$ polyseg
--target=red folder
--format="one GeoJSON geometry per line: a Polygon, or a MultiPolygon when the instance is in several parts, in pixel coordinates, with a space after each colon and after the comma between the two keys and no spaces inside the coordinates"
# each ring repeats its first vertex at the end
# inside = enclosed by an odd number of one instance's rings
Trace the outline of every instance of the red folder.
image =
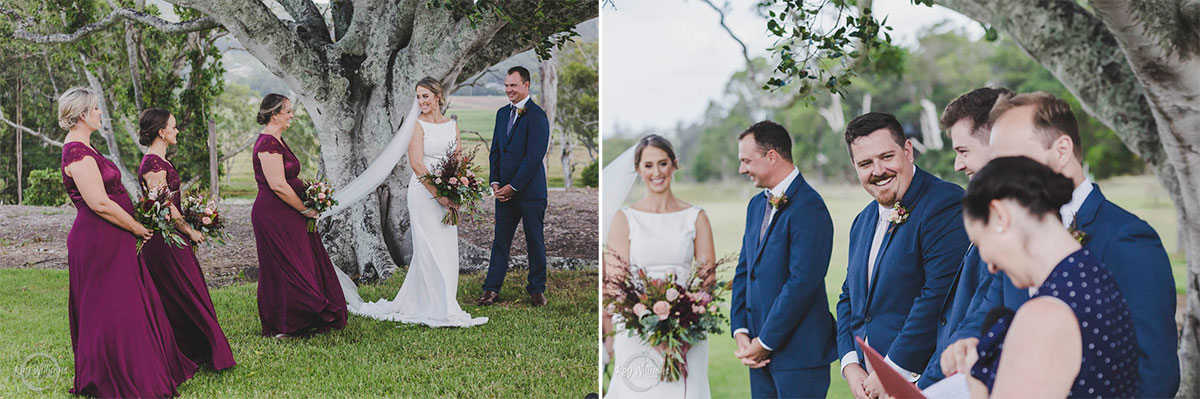
{"type": "Polygon", "coordinates": [[[916,386],[908,381],[885,362],[884,358],[876,351],[865,343],[861,337],[855,336],[856,341],[862,350],[869,362],[874,365],[873,370],[878,376],[886,394],[898,399],[927,399],[916,386]]]}

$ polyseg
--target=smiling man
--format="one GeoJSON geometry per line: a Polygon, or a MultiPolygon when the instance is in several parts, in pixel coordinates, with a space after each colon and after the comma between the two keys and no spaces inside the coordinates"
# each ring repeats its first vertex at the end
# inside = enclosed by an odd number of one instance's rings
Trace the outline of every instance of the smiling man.
{"type": "Polygon", "coordinates": [[[855,219],[851,227],[847,274],[837,306],[837,341],[843,375],[856,398],[880,398],[884,393],[873,371],[880,367],[891,367],[911,381],[917,381],[935,348],[938,313],[968,245],[961,214],[962,188],[952,183],[946,182],[916,167],[912,144],[906,139],[901,124],[890,114],[873,112],[858,117],[848,124],[845,137],[852,161],[863,187],[874,199],[855,219]],[[858,335],[885,357],[886,364],[863,364],[864,357],[853,339],[858,335]]]}
{"type": "MultiPolygon", "coordinates": [[[[960,264],[947,294],[938,311],[937,337],[935,349],[918,383],[918,387],[925,388],[944,378],[939,361],[942,349],[959,339],[977,335],[980,326],[962,322],[967,314],[982,306],[988,289],[995,279],[979,256],[978,250],[972,245],[968,249],[960,264]]],[[[939,122],[941,128],[949,131],[955,156],[954,170],[964,173],[970,179],[991,160],[991,151],[988,144],[990,136],[991,125],[988,120],[990,111],[999,96],[1013,94],[1009,89],[985,87],[973,90],[958,97],[947,105],[939,122]]]]}
{"type": "MultiPolygon", "coordinates": [[[[1063,225],[1081,233],[1077,238],[1113,275],[1130,308],[1139,349],[1140,392],[1136,397],[1147,398],[1174,397],[1180,383],[1175,316],[1175,286],[1168,256],[1155,230],[1145,221],[1108,200],[1101,191],[1086,175],[1082,161],[1084,151],[1074,114],[1067,102],[1045,92],[1035,92],[1001,97],[990,111],[989,120],[992,124],[989,146],[994,157],[1026,156],[1071,179],[1075,184],[1072,200],[1059,210],[1063,225]]],[[[988,289],[982,305],[967,315],[963,325],[982,325],[988,311],[999,306],[1017,310],[1032,294],[1027,290],[1018,288],[1001,272],[988,289]]],[[[972,338],[959,339],[949,347],[959,349],[974,348],[980,332],[976,328],[972,338]]]]}

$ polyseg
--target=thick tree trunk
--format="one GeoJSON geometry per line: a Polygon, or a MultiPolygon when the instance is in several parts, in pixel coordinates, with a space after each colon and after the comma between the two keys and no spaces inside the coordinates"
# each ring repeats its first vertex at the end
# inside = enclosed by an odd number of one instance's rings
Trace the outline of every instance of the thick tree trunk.
{"type": "Polygon", "coordinates": [[[1200,397],[1200,294],[1200,135],[1196,134],[1196,127],[1200,125],[1200,50],[1179,45],[1173,51],[1165,48],[1173,37],[1190,35],[1191,46],[1198,38],[1193,24],[1150,26],[1155,21],[1172,21],[1177,24],[1185,7],[1198,7],[1194,2],[1189,6],[1181,2],[1169,2],[1181,8],[1158,8],[1135,5],[1125,1],[1095,0],[1093,5],[1099,17],[1116,39],[1142,85],[1158,128],[1157,133],[1162,139],[1168,161],[1175,166],[1175,174],[1182,199],[1176,205],[1180,226],[1186,226],[1182,235],[1186,240],[1186,256],[1189,262],[1187,276],[1187,307],[1184,313],[1179,352],[1181,364],[1181,384],[1177,396],[1181,398],[1200,397]]]}
{"type": "MultiPolygon", "coordinates": [[[[319,12],[308,0],[286,0],[281,2],[292,20],[280,20],[263,3],[232,0],[169,0],[175,4],[198,9],[224,27],[258,59],[297,92],[298,100],[311,115],[321,146],[321,172],[336,188],[356,178],[391,140],[414,101],[414,84],[425,75],[439,79],[451,93],[460,76],[467,76],[532,47],[525,29],[511,25],[511,20],[487,13],[469,18],[425,1],[395,1],[373,0],[334,3],[333,29],[329,30],[319,12]]],[[[403,158],[391,176],[372,195],[321,223],[323,239],[335,264],[353,276],[368,279],[388,277],[398,264],[407,263],[411,250],[405,196],[411,172],[403,158]]],[[[536,8],[559,6],[554,17],[578,23],[596,16],[599,9],[590,3],[547,3],[536,8]]],[[[533,9],[534,2],[504,3],[507,9],[533,9]]]]}
{"type": "MultiPolygon", "coordinates": [[[[546,112],[549,126],[552,134],[557,130],[561,138],[567,134],[560,128],[556,128],[557,94],[558,85],[557,62],[557,51],[553,51],[551,58],[540,62],[539,68],[541,79],[541,86],[542,100],[541,105],[546,112]]],[[[564,168],[564,182],[566,188],[570,188],[571,182],[570,175],[568,169],[569,158],[562,160],[564,168]]],[[[543,161],[543,166],[548,174],[549,157],[552,151],[547,151],[543,161]]]]}

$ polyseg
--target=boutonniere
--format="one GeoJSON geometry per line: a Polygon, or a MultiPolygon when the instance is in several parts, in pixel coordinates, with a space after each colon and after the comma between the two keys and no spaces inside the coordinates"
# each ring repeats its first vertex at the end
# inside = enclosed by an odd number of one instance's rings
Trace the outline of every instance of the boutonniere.
{"type": "Polygon", "coordinates": [[[768,191],[768,201],[771,206],[776,210],[778,210],[784,206],[788,204],[789,198],[785,195],[775,196],[768,191]]]}
{"type": "Polygon", "coordinates": [[[1086,242],[1089,238],[1089,235],[1078,228],[1076,221],[1073,218],[1072,222],[1068,228],[1068,230],[1075,239],[1078,242],[1082,245],[1086,244],[1086,242]]]}
{"type": "Polygon", "coordinates": [[[910,214],[910,213],[905,207],[901,206],[899,202],[896,202],[891,209],[891,213],[888,215],[887,219],[891,224],[893,229],[896,225],[897,226],[906,222],[910,214]]]}
{"type": "Polygon", "coordinates": [[[517,114],[518,116],[522,116],[527,112],[527,108],[525,107],[519,107],[521,108],[517,108],[517,114]]]}

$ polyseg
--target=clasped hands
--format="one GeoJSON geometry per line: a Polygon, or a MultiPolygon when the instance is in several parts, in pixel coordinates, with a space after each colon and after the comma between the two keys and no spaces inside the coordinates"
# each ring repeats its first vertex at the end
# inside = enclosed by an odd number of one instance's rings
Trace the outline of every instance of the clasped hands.
{"type": "Polygon", "coordinates": [[[750,339],[746,333],[737,333],[734,337],[739,349],[734,354],[741,360],[743,364],[751,368],[762,368],[771,362],[769,358],[771,351],[764,348],[758,338],[750,339]]]}
{"type": "Polygon", "coordinates": [[[496,183],[491,184],[493,194],[499,201],[504,202],[511,200],[516,191],[511,185],[511,184],[501,187],[496,183]]]}

